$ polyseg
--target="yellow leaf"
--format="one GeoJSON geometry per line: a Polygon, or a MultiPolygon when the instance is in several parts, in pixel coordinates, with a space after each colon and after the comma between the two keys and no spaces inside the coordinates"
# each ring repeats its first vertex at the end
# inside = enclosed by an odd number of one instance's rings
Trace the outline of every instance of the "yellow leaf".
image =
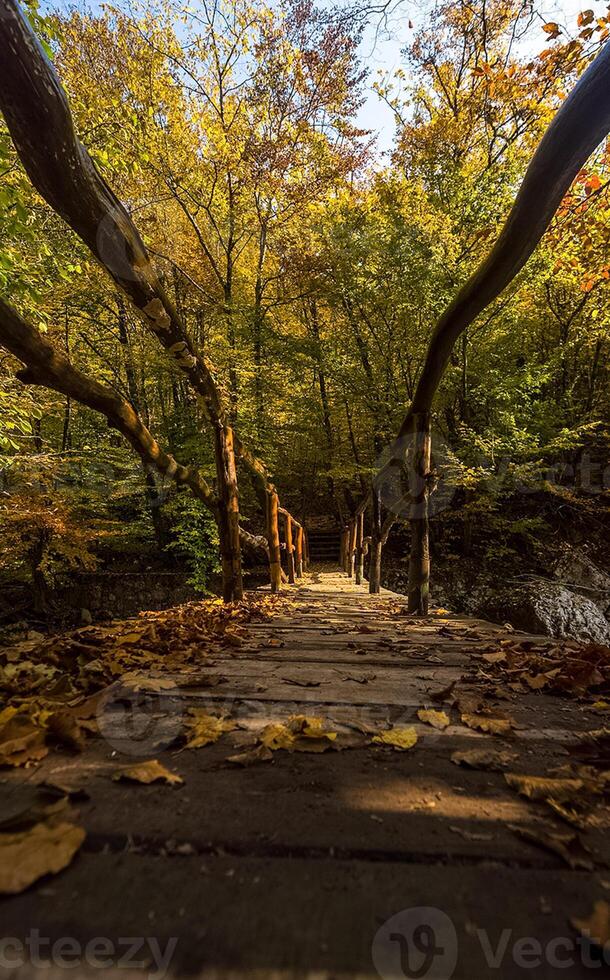
{"type": "Polygon", "coordinates": [[[417,713],[419,720],[437,729],[442,730],[450,725],[450,720],[446,713],[442,711],[420,709],[417,713]]]}
{"type": "Polygon", "coordinates": [[[380,732],[372,738],[373,743],[391,746],[398,750],[407,750],[413,747],[419,741],[414,727],[394,727],[394,728],[380,732]]]}
{"type": "Polygon", "coordinates": [[[466,713],[461,715],[461,721],[468,727],[474,730],[478,730],[488,734],[499,735],[504,735],[509,733],[513,726],[513,722],[508,719],[504,719],[490,718],[482,715],[470,714],[466,713]]]}
{"type": "Polygon", "coordinates": [[[59,823],[54,827],[41,822],[25,832],[12,834],[0,833],[0,894],[18,894],[45,874],[56,873],[68,866],[85,839],[85,831],[80,827],[67,823],[59,823]]]}
{"type": "Polygon", "coordinates": [[[183,783],[183,779],[178,775],[170,771],[157,760],[150,760],[122,767],[113,774],[113,780],[126,780],[146,784],[162,781],[168,784],[179,784],[183,783]]]}
{"type": "Polygon", "coordinates": [[[610,951],[610,906],[607,902],[600,900],[595,903],[593,911],[588,919],[581,919],[575,918],[571,919],[572,926],[583,935],[587,937],[592,943],[602,949],[610,951]]]}
{"type": "Polygon", "coordinates": [[[337,733],[326,729],[324,721],[320,718],[298,715],[289,717],[287,724],[279,723],[272,723],[266,726],[259,735],[260,743],[273,751],[280,750],[307,752],[322,752],[327,750],[336,739],[337,733]]]}
{"type": "Polygon", "coordinates": [[[191,708],[189,712],[190,717],[186,720],[187,732],[186,748],[198,748],[214,743],[225,733],[233,730],[237,727],[235,721],[207,714],[203,709],[191,708]]]}

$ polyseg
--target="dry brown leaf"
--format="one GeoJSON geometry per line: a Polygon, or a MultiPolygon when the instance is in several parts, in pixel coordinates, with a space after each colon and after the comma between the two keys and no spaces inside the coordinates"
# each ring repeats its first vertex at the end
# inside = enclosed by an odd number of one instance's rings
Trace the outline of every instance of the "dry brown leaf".
{"type": "Polygon", "coordinates": [[[500,663],[506,660],[506,651],[499,651],[497,652],[486,653],[482,654],[482,659],[486,661],[487,663],[492,664],[500,663]]]}
{"type": "Polygon", "coordinates": [[[22,833],[0,833],[0,894],[18,894],[44,875],[58,872],[70,864],[85,838],[85,832],[82,828],[69,823],[59,823],[53,827],[43,822],[22,833]]]}
{"type": "Polygon", "coordinates": [[[589,939],[592,944],[606,951],[610,951],[610,905],[603,900],[595,902],[593,911],[589,918],[584,919],[572,918],[570,921],[572,926],[585,937],[589,939]]]}
{"type": "Polygon", "coordinates": [[[273,752],[265,744],[261,744],[255,747],[238,754],[227,757],[227,761],[238,766],[246,767],[260,762],[272,760],[273,756],[273,752]]]}
{"type": "Polygon", "coordinates": [[[488,771],[500,771],[506,768],[515,759],[515,755],[506,751],[497,751],[489,749],[472,749],[470,750],[456,751],[451,755],[451,760],[454,764],[463,766],[470,769],[488,771]]]}
{"type": "Polygon", "coordinates": [[[590,856],[583,846],[577,834],[559,834],[548,831],[535,831],[529,828],[511,824],[508,828],[525,840],[560,856],[572,870],[583,870],[592,871],[594,866],[590,856]]]}
{"type": "Polygon", "coordinates": [[[469,831],[467,829],[456,826],[450,826],[450,831],[459,835],[464,839],[471,842],[476,842],[491,841],[495,838],[493,834],[489,834],[469,831]]]}
{"type": "Polygon", "coordinates": [[[157,760],[149,760],[121,767],[113,773],[112,779],[116,781],[125,780],[145,784],[150,784],[154,782],[162,781],[168,784],[179,784],[183,783],[182,777],[170,771],[157,760]]]}
{"type": "Polygon", "coordinates": [[[474,730],[478,730],[488,734],[497,735],[506,735],[510,733],[514,724],[510,719],[493,718],[482,715],[465,713],[461,715],[461,721],[468,727],[474,730]]]}
{"type": "Polygon", "coordinates": [[[532,690],[541,690],[548,686],[550,680],[546,675],[542,674],[534,676],[529,673],[522,675],[522,679],[527,686],[532,690]]]}
{"type": "Polygon", "coordinates": [[[82,729],[86,726],[81,726],[73,711],[65,709],[51,712],[47,720],[47,729],[56,739],[65,745],[78,751],[82,751],[85,746],[85,739],[82,729]]]}
{"type": "Polygon", "coordinates": [[[173,679],[161,677],[152,677],[134,672],[128,672],[121,675],[121,682],[135,692],[146,691],[155,693],[167,690],[172,690],[176,688],[176,684],[173,679]]]}
{"type": "Polygon", "coordinates": [[[585,782],[581,779],[570,779],[538,777],[511,773],[505,773],[505,779],[507,784],[521,795],[532,800],[545,800],[552,799],[562,802],[577,799],[585,788],[585,782]]]}
{"type": "Polygon", "coordinates": [[[431,726],[436,729],[441,730],[447,728],[450,724],[450,720],[448,716],[444,711],[440,711],[423,709],[419,709],[417,715],[420,721],[431,726]]]}
{"type": "Polygon", "coordinates": [[[436,703],[442,703],[448,699],[452,694],[457,682],[455,679],[446,687],[435,692],[428,692],[428,695],[431,700],[436,703]]]}
{"type": "Polygon", "coordinates": [[[33,762],[39,761],[48,754],[48,749],[45,744],[45,732],[31,721],[26,714],[16,714],[7,721],[0,732],[0,766],[25,766],[33,762]]]}

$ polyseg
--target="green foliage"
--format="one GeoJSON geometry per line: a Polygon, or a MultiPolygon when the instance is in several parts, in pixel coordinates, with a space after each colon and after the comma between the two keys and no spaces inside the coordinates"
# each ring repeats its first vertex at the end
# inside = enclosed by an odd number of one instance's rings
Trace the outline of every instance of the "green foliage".
{"type": "Polygon", "coordinates": [[[188,581],[197,591],[205,594],[209,592],[210,577],[220,571],[220,564],[218,556],[218,534],[213,518],[203,504],[187,492],[177,492],[172,498],[166,509],[171,525],[174,540],[167,546],[167,550],[180,560],[185,561],[191,573],[188,581]]]}

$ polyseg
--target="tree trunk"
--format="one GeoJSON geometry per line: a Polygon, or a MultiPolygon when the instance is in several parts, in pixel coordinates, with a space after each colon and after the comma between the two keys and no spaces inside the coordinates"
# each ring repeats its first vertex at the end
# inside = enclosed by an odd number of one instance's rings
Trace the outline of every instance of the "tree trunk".
{"type": "Polygon", "coordinates": [[[304,570],[307,571],[309,570],[310,561],[309,548],[309,540],[307,532],[304,527],[303,532],[303,546],[304,566],[304,570]]]}
{"type": "Polygon", "coordinates": [[[277,493],[270,491],[267,495],[267,536],[269,547],[270,581],[272,593],[278,593],[281,589],[281,582],[282,578],[278,510],[279,502],[277,493]]]}
{"type": "Polygon", "coordinates": [[[431,413],[423,412],[413,416],[413,441],[409,474],[411,499],[410,512],[411,534],[411,548],[409,560],[408,587],[408,611],[425,615],[428,614],[430,565],[429,548],[429,492],[431,452],[431,413]]]}
{"type": "Polygon", "coordinates": [[[215,451],[218,488],[218,526],[222,566],[223,598],[225,602],[238,601],[243,597],[239,520],[239,503],[233,441],[233,433],[231,427],[218,425],[215,429],[215,451]]]}
{"type": "Polygon", "coordinates": [[[373,486],[372,495],[372,526],[370,552],[369,573],[369,592],[372,594],[378,594],[380,590],[382,545],[381,496],[379,490],[373,486]]]}

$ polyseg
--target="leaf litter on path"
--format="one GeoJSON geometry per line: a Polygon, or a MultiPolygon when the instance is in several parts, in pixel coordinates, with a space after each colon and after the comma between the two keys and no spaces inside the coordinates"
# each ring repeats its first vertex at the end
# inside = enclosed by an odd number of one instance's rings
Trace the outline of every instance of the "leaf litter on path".
{"type": "Polygon", "coordinates": [[[64,822],[52,823],[42,822],[25,831],[16,833],[0,833],[0,894],[11,895],[20,893],[44,875],[58,873],[70,864],[85,839],[85,831],[80,827],[72,823],[64,822]]]}
{"type": "Polygon", "coordinates": [[[114,772],[112,778],[116,781],[126,780],[127,781],[145,784],[150,784],[156,782],[163,782],[169,785],[182,784],[183,780],[181,776],[170,771],[157,760],[148,760],[127,765],[121,767],[114,772]]]}

